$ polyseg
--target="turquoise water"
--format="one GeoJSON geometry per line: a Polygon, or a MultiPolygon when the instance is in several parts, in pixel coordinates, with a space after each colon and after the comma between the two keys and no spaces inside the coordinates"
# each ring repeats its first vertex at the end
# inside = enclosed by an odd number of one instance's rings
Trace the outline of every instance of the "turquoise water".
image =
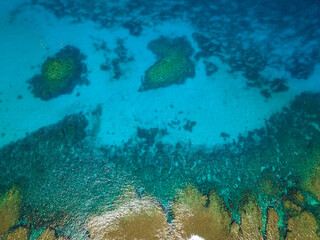
{"type": "MultiPolygon", "coordinates": [[[[201,209],[209,209],[214,201],[208,197],[214,191],[222,198],[223,208],[231,216],[228,225],[239,224],[242,232],[246,232],[244,207],[247,197],[258,204],[261,226],[253,227],[261,238],[270,239],[266,230],[268,210],[275,209],[279,216],[276,239],[316,239],[319,225],[320,177],[320,60],[319,1],[289,2],[265,1],[163,1],[117,0],[111,1],[34,0],[30,1],[12,1],[1,5],[0,110],[0,236],[5,238],[21,226],[28,229],[28,239],[38,239],[43,230],[50,228],[56,237],[65,236],[74,239],[111,239],[107,227],[102,234],[92,226],[93,219],[105,226],[122,224],[111,218],[112,214],[125,218],[117,210],[137,200],[148,205],[152,197],[153,206],[164,215],[169,229],[165,239],[190,239],[191,235],[179,235],[179,209],[184,189],[193,186],[206,201],[201,209]],[[307,212],[311,218],[302,218],[307,212]]],[[[186,227],[192,234],[208,239],[233,239],[214,236],[204,230],[209,221],[201,222],[201,214],[195,213],[194,228],[186,227]]],[[[140,239],[132,231],[117,239],[140,239]]],[[[236,239],[259,239],[251,232],[245,237],[236,239]]],[[[144,226],[129,221],[126,226],[144,226]]],[[[135,213],[133,219],[139,219],[135,213]]]]}

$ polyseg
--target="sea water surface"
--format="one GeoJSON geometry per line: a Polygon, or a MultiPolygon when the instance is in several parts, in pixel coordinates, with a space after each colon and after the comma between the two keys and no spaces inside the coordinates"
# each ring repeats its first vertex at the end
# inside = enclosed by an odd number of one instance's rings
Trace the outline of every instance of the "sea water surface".
{"type": "Polygon", "coordinates": [[[320,0],[297,1],[204,0],[163,0],[157,1],[135,0],[3,0],[0,11],[0,239],[228,239],[283,239],[320,240],[320,0]]]}

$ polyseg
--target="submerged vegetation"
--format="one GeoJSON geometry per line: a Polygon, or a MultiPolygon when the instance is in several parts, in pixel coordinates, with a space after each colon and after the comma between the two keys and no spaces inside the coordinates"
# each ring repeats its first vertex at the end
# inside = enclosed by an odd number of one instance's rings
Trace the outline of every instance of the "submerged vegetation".
{"type": "Polygon", "coordinates": [[[87,72],[86,66],[83,61],[86,58],[80,52],[77,48],[71,46],[67,46],[59,51],[55,56],[47,58],[47,59],[43,64],[41,70],[41,74],[34,76],[30,81],[29,79],[30,86],[35,97],[41,98],[43,100],[49,100],[57,97],[63,94],[69,94],[72,92],[76,85],[80,85],[87,82],[83,74],[87,72]]]}
{"type": "Polygon", "coordinates": [[[143,80],[141,90],[145,90],[163,87],[166,87],[173,84],[182,84],[188,78],[192,78],[195,74],[195,70],[194,63],[190,60],[193,50],[190,44],[186,39],[182,38],[170,39],[162,37],[149,43],[148,47],[153,53],[157,55],[158,61],[146,71],[145,77],[143,80]]]}

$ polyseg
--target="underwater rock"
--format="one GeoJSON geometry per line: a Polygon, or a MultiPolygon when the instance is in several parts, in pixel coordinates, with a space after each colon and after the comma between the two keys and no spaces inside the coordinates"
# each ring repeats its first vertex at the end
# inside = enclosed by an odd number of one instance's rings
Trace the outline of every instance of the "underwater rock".
{"type": "Polygon", "coordinates": [[[31,86],[32,92],[34,96],[43,100],[49,100],[53,98],[57,97],[63,94],[69,94],[72,92],[76,85],[86,83],[86,79],[82,75],[87,71],[86,66],[83,61],[86,58],[80,52],[80,50],[71,46],[67,46],[59,51],[55,56],[47,58],[47,59],[43,64],[41,70],[41,74],[33,77],[29,82],[31,86]]]}
{"type": "Polygon", "coordinates": [[[241,218],[241,222],[240,226],[242,231],[243,239],[253,239],[257,240],[260,239],[262,240],[263,238],[261,231],[262,229],[262,219],[261,210],[259,205],[257,201],[253,196],[249,195],[247,195],[242,199],[242,203],[240,207],[239,211],[241,218]]]}
{"type": "Polygon", "coordinates": [[[274,92],[284,92],[289,90],[289,85],[287,84],[287,80],[283,78],[275,78],[272,82],[270,86],[270,87],[273,93],[274,92]]]}
{"type": "Polygon", "coordinates": [[[314,71],[315,64],[313,60],[313,57],[306,57],[304,52],[302,55],[301,53],[294,52],[290,59],[285,65],[285,70],[291,73],[292,78],[307,80],[314,71]]]}
{"type": "Polygon", "coordinates": [[[218,67],[213,63],[208,61],[204,61],[206,74],[207,76],[211,76],[218,71],[218,67]]]}
{"type": "Polygon", "coordinates": [[[213,239],[217,240],[228,239],[230,232],[229,226],[231,223],[231,215],[222,199],[218,195],[216,192],[212,191],[208,197],[200,193],[198,189],[190,185],[188,185],[178,196],[173,205],[173,212],[175,216],[173,221],[174,227],[173,235],[175,239],[188,239],[193,235],[197,235],[207,240],[213,239]]]}
{"type": "Polygon", "coordinates": [[[277,212],[274,208],[270,207],[267,210],[267,219],[265,235],[266,240],[271,240],[280,239],[280,235],[278,225],[279,220],[279,216],[277,212]]]}
{"type": "Polygon", "coordinates": [[[165,87],[174,84],[182,84],[188,78],[192,78],[195,74],[195,69],[194,64],[189,57],[193,54],[193,50],[189,42],[184,38],[169,39],[164,37],[153,41],[147,46],[153,53],[157,55],[158,61],[147,70],[144,78],[142,82],[141,91],[158,88],[165,87]]]}
{"type": "Polygon", "coordinates": [[[46,228],[37,239],[38,240],[54,240],[56,239],[55,235],[55,231],[51,229],[47,228],[46,228]]]}
{"type": "Polygon", "coordinates": [[[20,226],[22,227],[19,227],[12,232],[7,236],[6,240],[27,240],[29,236],[29,229],[26,227],[20,226]]]}
{"type": "Polygon", "coordinates": [[[288,223],[287,225],[289,230],[286,237],[286,240],[316,240],[320,239],[320,237],[317,233],[319,232],[319,227],[317,223],[317,221],[315,217],[311,212],[307,211],[303,211],[302,213],[297,216],[288,219],[288,223]]]}
{"type": "MultiPolygon", "coordinates": [[[[129,33],[133,36],[140,36],[143,29],[143,23],[139,20],[128,20],[127,22],[123,23],[123,27],[129,30],[129,33]]],[[[136,19],[135,17],[134,19],[136,19]]]]}
{"type": "Polygon", "coordinates": [[[98,240],[117,239],[159,239],[165,239],[170,231],[165,214],[157,203],[151,197],[143,196],[139,200],[137,194],[133,190],[129,190],[119,198],[118,202],[114,205],[114,210],[108,211],[101,214],[91,216],[88,221],[88,227],[91,237],[98,240]]]}
{"type": "Polygon", "coordinates": [[[21,193],[19,188],[17,186],[13,186],[2,196],[0,198],[0,237],[8,232],[10,228],[17,224],[20,216],[20,215],[21,193]]]}

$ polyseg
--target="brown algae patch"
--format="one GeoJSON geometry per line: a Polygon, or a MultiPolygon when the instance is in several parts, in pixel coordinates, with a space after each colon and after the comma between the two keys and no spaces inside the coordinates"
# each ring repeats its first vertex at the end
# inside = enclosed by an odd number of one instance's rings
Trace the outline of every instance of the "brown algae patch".
{"type": "Polygon", "coordinates": [[[289,230],[287,234],[286,240],[315,240],[320,239],[320,237],[318,233],[319,231],[319,227],[317,223],[317,221],[315,217],[311,212],[307,211],[303,211],[302,213],[297,216],[288,219],[288,228],[289,230]]]}
{"type": "Polygon", "coordinates": [[[0,237],[7,233],[10,229],[11,228],[17,224],[21,214],[20,210],[21,200],[21,194],[20,190],[17,186],[13,186],[2,196],[0,198],[0,237]]]}
{"type": "Polygon", "coordinates": [[[320,155],[319,155],[316,162],[315,163],[305,178],[302,184],[302,185],[304,188],[306,190],[310,192],[320,201],[320,155]]]}
{"type": "Polygon", "coordinates": [[[265,239],[268,240],[280,239],[280,236],[278,224],[279,220],[279,216],[277,212],[274,208],[270,207],[267,210],[267,219],[265,235],[265,239]]]}
{"type": "Polygon", "coordinates": [[[190,185],[188,185],[178,196],[173,205],[173,210],[175,217],[173,221],[174,227],[173,235],[174,239],[185,239],[189,238],[193,235],[197,235],[206,239],[206,240],[215,239],[217,240],[228,239],[232,217],[230,213],[223,201],[216,192],[212,191],[210,192],[209,196],[201,194],[198,189],[190,185]]]}
{"type": "Polygon", "coordinates": [[[139,199],[137,195],[132,192],[128,192],[123,195],[115,205],[115,209],[110,211],[106,211],[100,214],[91,216],[88,221],[88,227],[91,237],[98,240],[117,239],[143,239],[147,240],[158,239],[165,239],[169,233],[170,229],[166,217],[159,204],[156,203],[154,199],[148,196],[144,196],[139,199]]]}
{"type": "Polygon", "coordinates": [[[261,231],[262,229],[262,219],[261,210],[259,205],[257,201],[253,196],[249,195],[243,197],[242,203],[240,207],[239,211],[241,218],[241,224],[240,224],[243,237],[243,239],[253,239],[257,240],[261,239],[262,240],[263,238],[261,231]]]}
{"type": "Polygon", "coordinates": [[[7,236],[6,240],[25,240],[29,239],[29,229],[26,227],[21,226],[17,228],[7,236]]]}

